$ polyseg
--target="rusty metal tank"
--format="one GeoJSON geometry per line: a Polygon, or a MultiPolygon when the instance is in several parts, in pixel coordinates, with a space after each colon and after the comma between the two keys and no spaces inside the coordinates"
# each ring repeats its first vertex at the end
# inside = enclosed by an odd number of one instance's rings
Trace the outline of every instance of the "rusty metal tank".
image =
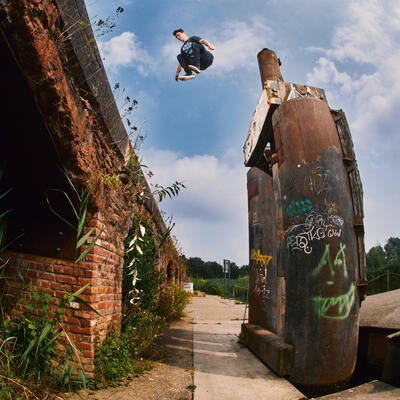
{"type": "Polygon", "coordinates": [[[286,289],[286,320],[284,340],[295,348],[290,379],[303,385],[331,386],[347,380],[352,375],[356,360],[358,337],[358,322],[359,302],[357,289],[357,271],[358,259],[357,240],[353,225],[353,204],[346,171],[343,163],[341,146],[335,125],[328,105],[317,98],[293,98],[281,104],[272,117],[274,135],[279,157],[280,206],[283,213],[283,241],[280,255],[285,277],[286,289]]]}
{"type": "Polygon", "coordinates": [[[266,104],[261,98],[252,121],[254,127],[260,126],[256,145],[250,135],[252,124],[245,146],[252,146],[247,158],[249,166],[253,166],[248,173],[249,237],[250,249],[249,322],[242,326],[241,340],[279,375],[286,375],[293,382],[315,393],[339,386],[350,378],[355,367],[358,339],[358,318],[362,289],[365,285],[365,254],[363,240],[362,209],[362,189],[353,151],[350,132],[342,112],[334,112],[329,108],[323,90],[282,82],[277,57],[273,51],[265,49],[257,55],[263,85],[269,105],[264,117],[260,111],[260,105],[266,104]],[[271,96],[280,97],[278,102],[271,101],[271,96]],[[268,141],[270,149],[260,150],[268,141]]]}

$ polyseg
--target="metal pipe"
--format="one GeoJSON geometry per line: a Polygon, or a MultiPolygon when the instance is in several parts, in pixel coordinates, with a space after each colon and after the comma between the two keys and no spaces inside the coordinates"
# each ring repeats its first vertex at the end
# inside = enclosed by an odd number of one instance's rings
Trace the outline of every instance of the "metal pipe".
{"type": "Polygon", "coordinates": [[[277,56],[275,52],[269,49],[265,48],[259,52],[257,56],[258,63],[260,72],[261,80],[262,87],[264,88],[264,84],[266,80],[279,80],[284,81],[280,69],[280,61],[277,56]]]}

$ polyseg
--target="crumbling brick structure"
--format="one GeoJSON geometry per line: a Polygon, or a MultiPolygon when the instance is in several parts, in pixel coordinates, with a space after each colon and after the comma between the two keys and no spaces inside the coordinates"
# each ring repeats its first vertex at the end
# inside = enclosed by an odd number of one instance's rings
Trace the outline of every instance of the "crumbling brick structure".
{"type": "MultiPolygon", "coordinates": [[[[7,218],[7,237],[17,239],[8,255],[16,261],[8,269],[11,278],[8,283],[14,293],[21,297],[21,286],[15,278],[18,269],[35,285],[46,288],[59,298],[90,283],[81,297],[104,317],[74,304],[67,312],[68,328],[82,353],[82,360],[88,373],[93,372],[95,329],[101,329],[118,320],[121,312],[121,287],[124,251],[123,242],[132,224],[133,215],[139,215],[152,219],[156,230],[162,234],[166,229],[156,203],[138,166],[134,175],[127,167],[134,154],[116,104],[96,45],[83,0],[2,0],[0,4],[0,50],[2,65],[1,89],[6,103],[1,111],[2,125],[0,165],[5,171],[1,188],[14,188],[5,200],[9,207],[15,209],[7,218]],[[96,227],[92,235],[102,235],[83,262],[74,265],[75,232],[49,211],[46,199],[50,189],[59,189],[71,193],[65,171],[78,189],[90,181],[95,185],[90,199],[87,228],[96,227]],[[145,194],[138,203],[136,186],[130,184],[132,179],[141,181],[145,194]],[[101,176],[119,177],[118,185],[109,185],[101,176]]],[[[159,270],[165,269],[165,279],[182,285],[185,272],[172,241],[168,238],[161,250],[159,270]]],[[[63,197],[53,193],[54,206],[67,217],[73,217],[63,197]]]]}

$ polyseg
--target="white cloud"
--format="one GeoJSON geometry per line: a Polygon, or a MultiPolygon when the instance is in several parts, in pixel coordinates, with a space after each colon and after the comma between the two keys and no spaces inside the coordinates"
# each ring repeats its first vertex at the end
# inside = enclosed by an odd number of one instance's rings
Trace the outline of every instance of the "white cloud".
{"type": "Polygon", "coordinates": [[[397,1],[390,0],[383,2],[375,0],[357,0],[350,3],[346,12],[347,17],[342,26],[337,27],[332,42],[332,47],[328,49],[313,49],[324,53],[324,57],[319,58],[317,65],[307,77],[308,83],[325,86],[329,90],[335,91],[348,98],[354,106],[352,130],[356,142],[365,145],[373,141],[378,142],[385,138],[386,142],[389,138],[399,142],[396,124],[391,123],[397,117],[396,113],[400,106],[400,83],[398,76],[400,61],[400,8],[397,1]],[[367,66],[372,72],[360,74],[342,71],[347,62],[360,67],[367,66]]]}
{"type": "Polygon", "coordinates": [[[167,186],[176,181],[183,181],[187,189],[183,189],[178,196],[172,200],[163,201],[160,206],[168,215],[172,215],[176,225],[173,232],[181,243],[186,256],[198,256],[205,260],[214,260],[222,263],[222,258],[228,258],[240,265],[248,263],[248,237],[247,214],[246,169],[240,164],[232,165],[211,155],[195,155],[191,157],[182,157],[178,154],[170,151],[150,149],[143,152],[144,163],[150,166],[150,170],[155,174],[152,180],[156,183],[167,186]]]}
{"type": "Polygon", "coordinates": [[[99,41],[98,42],[99,49],[102,56],[105,60],[105,66],[109,68],[112,72],[116,72],[119,67],[126,67],[135,65],[139,73],[145,76],[148,76],[148,69],[153,70],[155,64],[153,59],[142,46],[141,42],[138,42],[134,33],[132,32],[123,32],[123,33],[110,39],[111,40],[105,42],[99,41]]]}
{"type": "Polygon", "coordinates": [[[208,32],[207,35],[213,43],[215,47],[215,58],[214,67],[212,71],[214,75],[230,73],[236,70],[253,68],[256,64],[254,61],[254,55],[258,53],[265,45],[265,38],[273,36],[273,31],[267,26],[263,20],[259,19],[255,19],[250,23],[235,21],[226,21],[216,30],[208,32]]]}
{"type": "MultiPolygon", "coordinates": [[[[400,6],[398,0],[352,0],[348,5],[342,25],[337,26],[329,49],[314,48],[310,50],[324,54],[307,77],[309,84],[320,85],[335,95],[333,99],[340,106],[347,104],[346,114],[350,118],[352,135],[356,145],[356,155],[360,156],[364,163],[364,168],[361,172],[365,193],[365,208],[366,248],[375,245],[377,241],[383,244],[391,236],[398,236],[399,215],[397,206],[400,195],[397,183],[397,172],[400,167],[398,153],[400,142],[400,136],[398,130],[398,111],[400,107],[400,80],[398,79],[400,63],[400,6]]],[[[328,95],[331,106],[333,100],[328,95]]]]}

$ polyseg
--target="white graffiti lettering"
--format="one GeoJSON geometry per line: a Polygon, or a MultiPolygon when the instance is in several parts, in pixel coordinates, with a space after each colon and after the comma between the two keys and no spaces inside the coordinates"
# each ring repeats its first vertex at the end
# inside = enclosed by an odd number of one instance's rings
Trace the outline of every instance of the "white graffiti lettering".
{"type": "Polygon", "coordinates": [[[291,251],[298,250],[308,254],[312,253],[312,247],[311,242],[315,241],[319,241],[327,237],[331,238],[334,237],[340,237],[342,233],[342,227],[344,222],[342,218],[333,214],[332,208],[328,208],[326,216],[315,211],[310,212],[307,216],[304,223],[293,225],[285,231],[285,237],[287,246],[291,251]]]}

